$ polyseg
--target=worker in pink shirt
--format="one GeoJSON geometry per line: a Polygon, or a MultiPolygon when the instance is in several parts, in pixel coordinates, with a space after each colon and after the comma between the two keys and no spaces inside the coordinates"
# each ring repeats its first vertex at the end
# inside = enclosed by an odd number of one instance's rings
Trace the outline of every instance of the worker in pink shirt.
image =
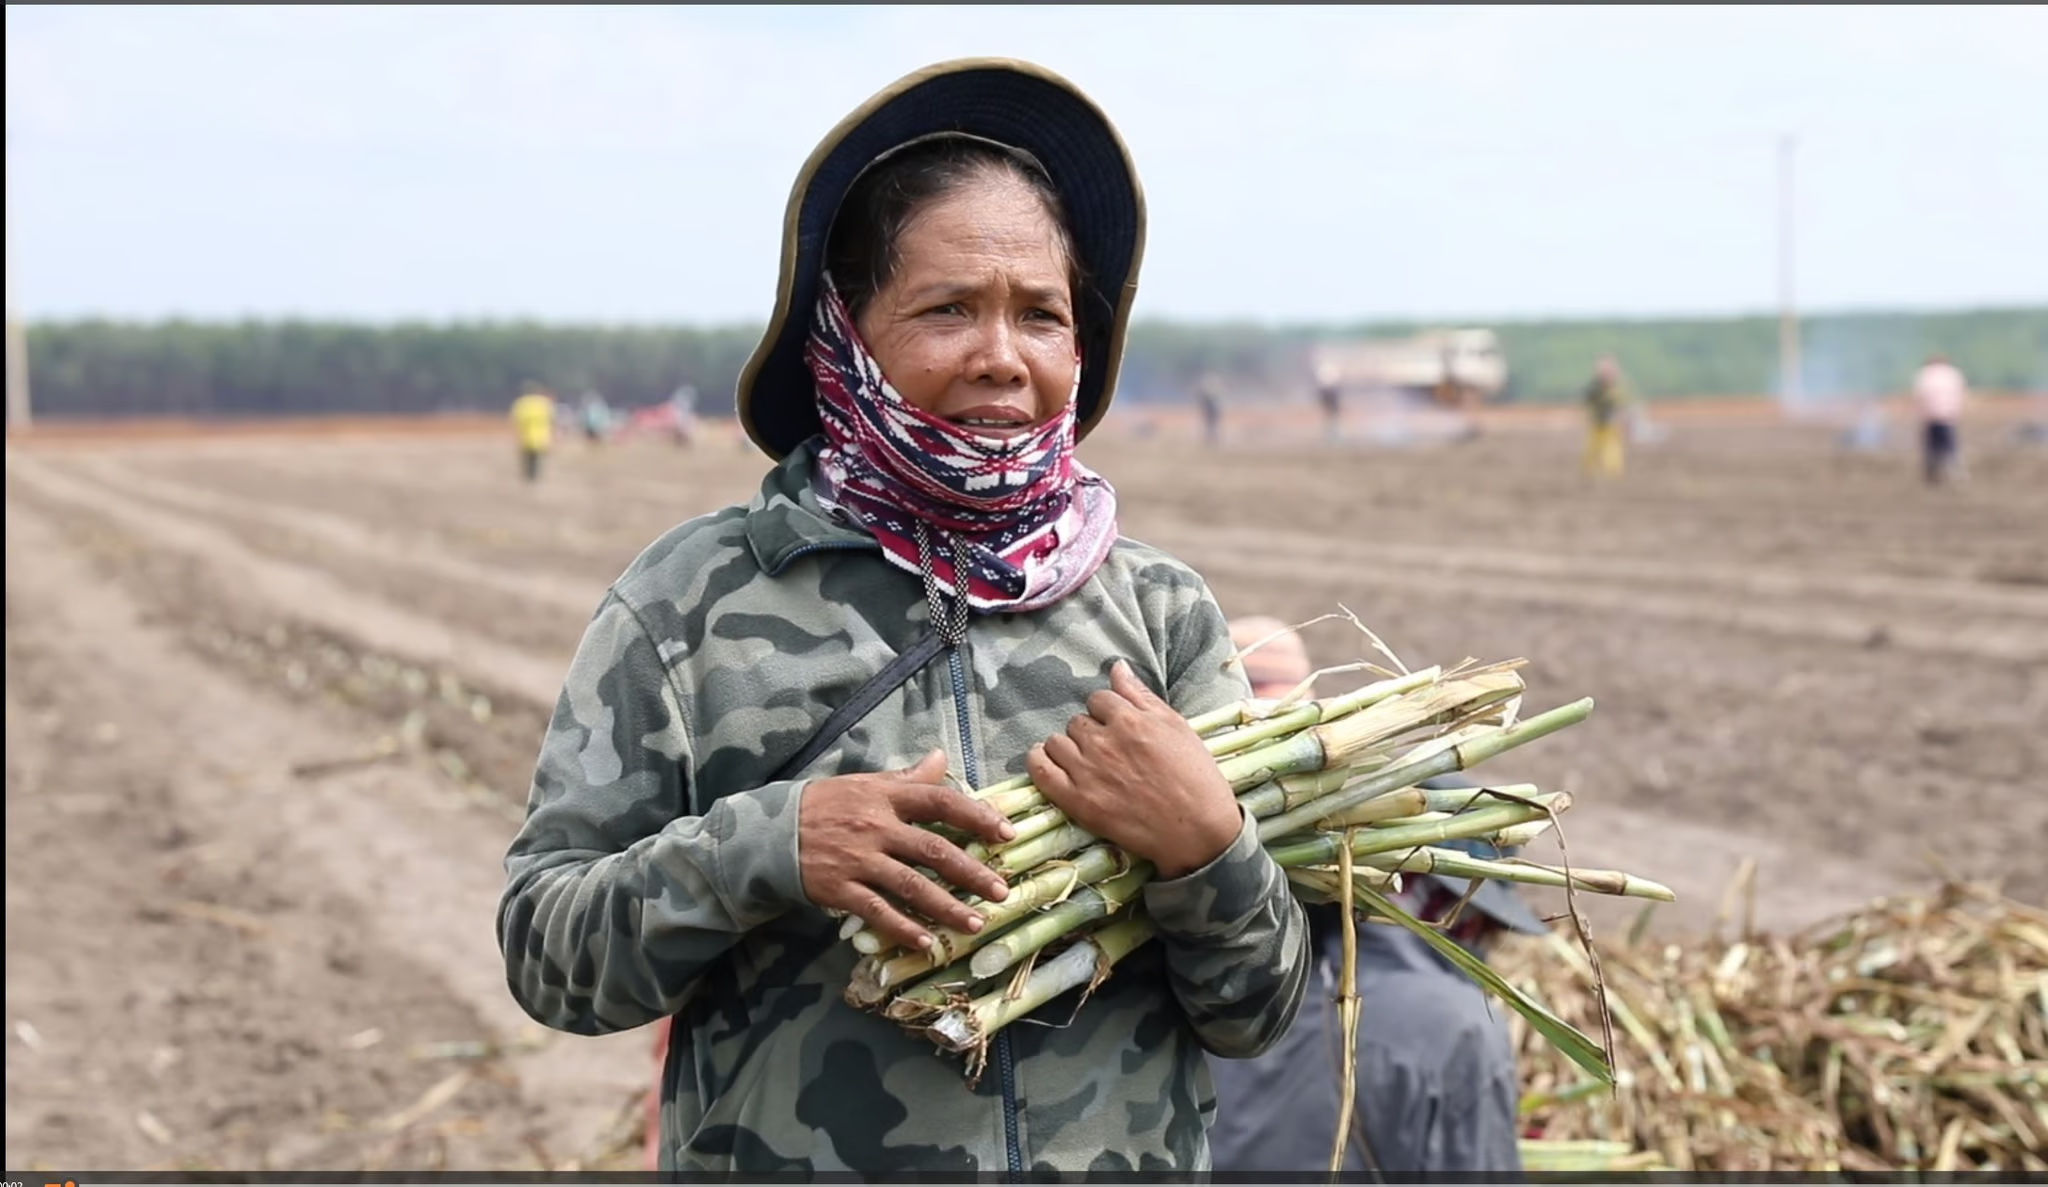
{"type": "Polygon", "coordinates": [[[1967,384],[1961,372],[1941,353],[1930,356],[1916,374],[1911,392],[1923,424],[1923,454],[1925,479],[1930,484],[1938,484],[1950,479],[1958,454],[1957,426],[1967,397],[1967,384]]]}

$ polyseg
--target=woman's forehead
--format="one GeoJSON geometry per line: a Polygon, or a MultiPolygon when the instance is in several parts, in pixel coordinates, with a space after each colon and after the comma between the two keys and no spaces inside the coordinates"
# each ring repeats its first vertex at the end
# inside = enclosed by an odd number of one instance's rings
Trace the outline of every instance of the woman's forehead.
{"type": "Polygon", "coordinates": [[[985,187],[965,188],[932,198],[912,212],[897,240],[897,249],[902,265],[909,268],[966,257],[999,257],[1013,266],[1040,269],[1064,291],[1068,264],[1065,242],[1050,211],[1028,187],[1018,185],[1006,190],[985,187]]]}
{"type": "Polygon", "coordinates": [[[1010,169],[995,163],[987,163],[962,176],[951,185],[922,199],[910,210],[910,222],[942,208],[979,213],[1002,212],[1033,216],[1049,223],[1054,221],[1053,211],[1042,194],[1027,180],[1010,169]]]}

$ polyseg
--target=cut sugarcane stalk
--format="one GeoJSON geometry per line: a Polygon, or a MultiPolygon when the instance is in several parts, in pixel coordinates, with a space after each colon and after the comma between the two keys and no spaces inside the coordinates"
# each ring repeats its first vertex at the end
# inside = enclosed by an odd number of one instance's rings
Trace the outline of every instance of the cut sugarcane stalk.
{"type": "MultiPolygon", "coordinates": [[[[1081,850],[1071,861],[1048,865],[1010,887],[1009,895],[999,903],[970,898],[969,905],[984,917],[984,926],[979,932],[963,932],[950,928],[932,928],[935,943],[928,951],[912,955],[928,962],[927,968],[936,968],[962,956],[992,939],[997,932],[1035,909],[1060,900],[1081,888],[1110,878],[1129,869],[1129,859],[1113,846],[1098,845],[1081,850]]],[[[878,933],[866,932],[879,953],[886,943],[878,933]]],[[[883,989],[902,982],[885,977],[879,984],[883,989]]]]}
{"type": "MultiPolygon", "coordinates": [[[[1555,820],[1545,819],[1503,829],[1489,840],[1495,847],[1502,850],[1524,848],[1555,826],[1555,820]]],[[[1565,810],[1563,806],[1553,805],[1555,811],[1565,810]]],[[[1557,793],[1568,801],[1569,793],[1557,793]]]]}
{"type": "Polygon", "coordinates": [[[972,797],[978,799],[986,799],[1034,786],[1029,775],[1020,775],[987,786],[971,793],[972,797]]]}
{"type": "Polygon", "coordinates": [[[878,955],[865,956],[855,965],[846,994],[847,1001],[865,1008],[879,1007],[902,986],[932,973],[938,966],[926,952],[907,953],[897,949],[878,955]]]}
{"type": "Polygon", "coordinates": [[[1431,873],[1470,879],[1476,878],[1561,888],[1566,887],[1591,893],[1675,902],[1675,894],[1662,884],[1617,871],[1573,868],[1568,876],[1564,870],[1526,861],[1491,861],[1444,849],[1425,847],[1402,851],[1358,856],[1359,862],[1406,873],[1431,873]]]}
{"type": "Polygon", "coordinates": [[[966,958],[935,972],[889,998],[883,1014],[896,1022],[912,1022],[935,1014],[966,999],[966,991],[972,988],[977,979],[972,974],[966,958]]]}
{"type": "Polygon", "coordinates": [[[1531,804],[1502,804],[1449,815],[1436,821],[1381,828],[1358,834],[1350,849],[1354,857],[1363,857],[1420,845],[1485,836],[1502,828],[1548,818],[1548,808],[1560,792],[1545,796],[1536,796],[1531,804]]]}
{"type": "Polygon", "coordinates": [[[1212,756],[1221,757],[1240,752],[1253,746],[1295,733],[1322,720],[1321,707],[1313,701],[1267,718],[1248,722],[1236,728],[1205,738],[1205,745],[1212,756]]]}
{"type": "Polygon", "coordinates": [[[1012,877],[1085,848],[1097,841],[1095,835],[1077,825],[1067,823],[1026,841],[1008,846],[993,856],[986,864],[1006,877],[1012,877]]]}
{"type": "Polygon", "coordinates": [[[1448,750],[1462,742],[1488,733],[1487,727],[1468,725],[1411,747],[1398,754],[1388,752],[1388,748],[1400,746],[1397,739],[1375,745],[1348,766],[1281,777],[1246,791],[1238,798],[1256,818],[1264,819],[1357,785],[1367,777],[1392,767],[1423,760],[1448,750]]]}
{"type": "MultiPolygon", "coordinates": [[[[1349,845],[1358,858],[1468,837],[1481,837],[1507,827],[1546,818],[1542,801],[1535,804],[1502,804],[1455,813],[1436,821],[1361,831],[1349,845]]],[[[1296,841],[1275,841],[1265,849],[1279,866],[1324,866],[1336,860],[1343,843],[1343,833],[1318,829],[1317,833],[1296,841]]]]}
{"type": "Polygon", "coordinates": [[[977,841],[964,846],[965,852],[976,861],[987,864],[997,855],[1052,831],[1067,823],[1067,817],[1061,809],[1048,807],[1013,820],[1015,835],[1009,840],[993,844],[977,841]]]}
{"type": "Polygon", "coordinates": [[[1197,735],[1205,739],[1224,730],[1235,728],[1250,720],[1251,701],[1239,701],[1222,708],[1188,718],[1188,723],[1197,735]]]}
{"type": "Polygon", "coordinates": [[[1265,718],[1248,721],[1236,729],[1204,740],[1211,754],[1220,757],[1239,752],[1257,744],[1294,733],[1313,725],[1343,717],[1428,686],[1440,676],[1442,670],[1432,667],[1409,675],[1379,682],[1339,697],[1305,703],[1265,718]]]}
{"type": "MultiPolygon", "coordinates": [[[[1305,897],[1319,903],[1335,903],[1344,901],[1338,882],[1338,876],[1330,869],[1318,867],[1285,868],[1289,883],[1307,893],[1305,897]]],[[[1353,883],[1378,889],[1398,889],[1399,877],[1397,873],[1360,865],[1353,868],[1353,883]]]]}
{"type": "Polygon", "coordinates": [[[1115,913],[1133,900],[1155,871],[1150,862],[1139,862],[1127,872],[1076,892],[1072,897],[1023,921],[977,951],[970,960],[970,971],[978,980],[993,977],[1083,926],[1115,913]]]}
{"type": "Polygon", "coordinates": [[[1016,994],[1001,989],[976,998],[967,1006],[946,1010],[929,1026],[929,1033],[945,1049],[964,1052],[986,1041],[986,1037],[1068,990],[1098,983],[1114,964],[1153,935],[1153,925],[1139,908],[1131,914],[1088,934],[1056,956],[1036,966],[1016,994]]]}
{"type": "Polygon", "coordinates": [[[1534,785],[1504,785],[1493,789],[1478,788],[1405,789],[1369,800],[1353,808],[1326,818],[1316,826],[1319,831],[1362,825],[1371,825],[1383,829],[1409,823],[1423,823],[1427,820],[1453,819],[1474,807],[1505,802],[1488,791],[1525,798],[1539,794],[1534,785]],[[1416,805],[1406,811],[1397,810],[1410,804],[1416,805]]]}
{"type": "MultiPolygon", "coordinates": [[[[1430,757],[1388,768],[1332,795],[1261,821],[1258,830],[1262,842],[1311,828],[1316,820],[1333,815],[1388,791],[1415,785],[1425,779],[1464,770],[1507,751],[1584,720],[1594,706],[1591,698],[1584,698],[1494,732],[1469,739],[1430,757]]],[[[1348,719],[1317,730],[1337,729],[1349,724],[1348,719]]]]}
{"type": "Polygon", "coordinates": [[[1012,820],[1050,806],[1048,802],[1034,784],[1027,782],[1019,786],[1010,786],[978,798],[1000,814],[1012,820]]]}

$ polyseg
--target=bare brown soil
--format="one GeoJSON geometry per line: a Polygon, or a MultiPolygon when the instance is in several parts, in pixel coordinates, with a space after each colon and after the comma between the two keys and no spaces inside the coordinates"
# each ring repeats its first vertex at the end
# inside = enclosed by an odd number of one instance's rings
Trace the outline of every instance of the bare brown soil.
{"type": "MultiPolygon", "coordinates": [[[[492,927],[503,854],[564,665],[608,581],[668,525],[750,495],[765,463],[734,440],[560,447],[531,488],[499,434],[374,432],[11,438],[7,466],[7,1165],[31,1169],[493,1167],[629,1164],[633,1097],[650,1073],[644,1033],[594,1040],[536,1035],[505,993],[492,927]]],[[[1647,924],[1672,936],[1710,927],[1740,861],[1759,862],[1758,922],[1779,929],[1952,871],[2001,879],[2017,898],[2048,901],[2048,728],[2048,455],[1992,420],[1965,430],[1970,480],[1952,490],[1923,489],[1903,443],[1875,455],[1841,452],[1825,429],[1703,414],[1631,453],[1627,477],[1604,485],[1579,476],[1576,435],[1530,422],[1408,450],[1311,443],[1310,425],[1274,421],[1239,447],[1205,450],[1178,424],[1146,436],[1128,424],[1083,446],[1084,457],[1118,484],[1126,533],[1176,552],[1206,574],[1227,611],[1306,619],[1348,605],[1411,664],[1526,656],[1531,711],[1589,694],[1600,706],[1588,724],[1501,761],[1498,776],[1571,789],[1570,859],[1657,877],[1682,895],[1647,924]]],[[[1347,625],[1322,622],[1305,633],[1325,664],[1369,655],[1347,625]]],[[[1631,922],[1634,913],[1595,903],[1595,938],[1631,922]]]]}

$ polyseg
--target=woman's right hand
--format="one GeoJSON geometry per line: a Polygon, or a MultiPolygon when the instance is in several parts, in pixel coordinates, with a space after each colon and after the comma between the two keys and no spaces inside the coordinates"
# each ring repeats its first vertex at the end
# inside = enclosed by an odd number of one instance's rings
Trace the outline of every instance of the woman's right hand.
{"type": "Polygon", "coordinates": [[[940,925],[971,933],[983,927],[983,917],[915,868],[926,867],[953,886],[991,901],[1001,901],[1008,893],[1006,881],[952,842],[918,824],[942,822],[994,844],[1012,838],[1015,830],[1004,816],[945,783],[945,754],[937,749],[903,770],[825,778],[807,784],[800,799],[799,852],[804,893],[811,903],[855,914],[887,939],[916,951],[935,942],[925,926],[904,913],[907,909],[940,925]]]}

